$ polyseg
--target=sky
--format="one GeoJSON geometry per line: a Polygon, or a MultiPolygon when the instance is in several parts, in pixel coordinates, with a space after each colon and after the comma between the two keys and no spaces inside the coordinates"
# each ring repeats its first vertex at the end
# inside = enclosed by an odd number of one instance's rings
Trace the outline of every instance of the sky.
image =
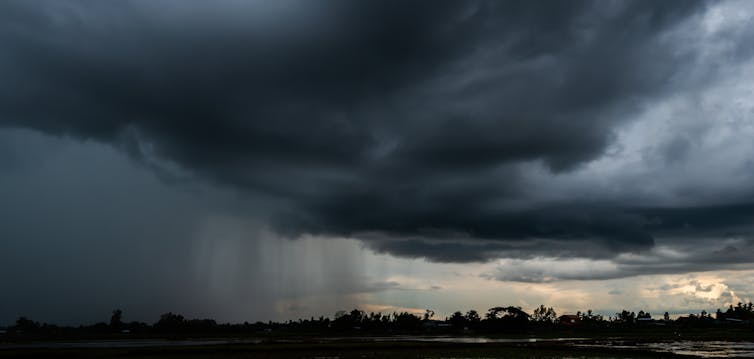
{"type": "Polygon", "coordinates": [[[22,316],[63,325],[107,321],[113,308],[122,308],[125,320],[155,321],[167,311],[231,322],[281,320],[333,314],[339,310],[437,312],[440,318],[455,311],[513,305],[529,310],[544,303],[562,314],[591,309],[609,316],[623,309],[678,315],[714,309],[754,299],[754,49],[754,10],[746,1],[464,1],[226,0],[36,1],[10,0],[0,4],[0,326],[22,316]]]}

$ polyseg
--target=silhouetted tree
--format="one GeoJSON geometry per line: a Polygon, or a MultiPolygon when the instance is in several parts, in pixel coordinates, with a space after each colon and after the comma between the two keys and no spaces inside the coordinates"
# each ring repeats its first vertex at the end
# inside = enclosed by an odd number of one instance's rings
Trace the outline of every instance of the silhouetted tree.
{"type": "Polygon", "coordinates": [[[480,316],[476,310],[469,310],[465,315],[466,320],[470,323],[477,323],[481,321],[481,317],[480,316]]]}
{"type": "Polygon", "coordinates": [[[119,329],[123,327],[122,316],[122,310],[118,309],[117,309],[112,312],[112,314],[110,320],[110,327],[115,329],[119,329]]]}
{"type": "Polygon", "coordinates": [[[453,313],[453,314],[448,320],[448,321],[454,329],[454,330],[459,331],[464,329],[467,325],[467,320],[463,313],[459,311],[457,311],[453,313]]]}
{"type": "Polygon", "coordinates": [[[158,322],[154,325],[155,329],[165,331],[176,331],[181,329],[184,327],[185,321],[184,316],[180,315],[171,312],[162,314],[158,322]]]}
{"type": "Polygon", "coordinates": [[[333,322],[333,327],[337,330],[344,331],[348,331],[356,329],[361,329],[362,320],[365,316],[365,312],[355,309],[348,313],[342,312],[336,313],[336,318],[333,322]]]}
{"type": "Polygon", "coordinates": [[[421,329],[422,322],[421,318],[413,314],[407,312],[403,312],[398,314],[394,313],[394,322],[397,330],[402,331],[416,331],[421,329]]]}
{"type": "Polygon", "coordinates": [[[426,310],[424,314],[423,319],[425,321],[427,321],[434,317],[435,313],[433,310],[427,309],[426,310]]]}
{"type": "Polygon", "coordinates": [[[12,328],[19,331],[30,332],[38,330],[41,326],[40,323],[34,321],[22,316],[17,319],[14,327],[12,328]]]}
{"type": "Polygon", "coordinates": [[[478,312],[477,311],[472,309],[467,312],[464,316],[467,324],[470,329],[475,330],[479,328],[481,322],[481,318],[478,312]]]}
{"type": "Polygon", "coordinates": [[[606,324],[603,316],[599,314],[594,313],[590,308],[585,312],[580,312],[578,313],[580,325],[584,327],[593,329],[602,327],[606,324]]]}
{"type": "Polygon", "coordinates": [[[485,316],[485,320],[483,323],[486,330],[494,332],[499,331],[519,331],[527,328],[528,326],[529,314],[523,311],[520,307],[509,306],[507,307],[494,307],[489,309],[485,316]]]}
{"type": "Polygon", "coordinates": [[[557,314],[552,307],[547,308],[543,305],[541,305],[534,310],[531,317],[533,321],[542,324],[551,324],[555,322],[557,318],[557,314]]]}
{"type": "Polygon", "coordinates": [[[633,324],[635,320],[635,313],[633,312],[629,312],[626,310],[622,310],[622,312],[618,313],[616,313],[616,320],[624,324],[633,324]]]}

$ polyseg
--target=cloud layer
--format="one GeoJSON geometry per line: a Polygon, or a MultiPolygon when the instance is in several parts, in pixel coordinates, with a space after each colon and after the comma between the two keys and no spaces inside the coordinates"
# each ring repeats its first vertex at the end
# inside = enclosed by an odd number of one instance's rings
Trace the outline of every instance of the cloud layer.
{"type": "MultiPolygon", "coordinates": [[[[363,3],[331,0],[316,6],[302,0],[212,3],[165,1],[94,2],[10,1],[0,4],[0,125],[111,144],[169,181],[194,180],[240,191],[253,209],[243,208],[278,234],[294,238],[305,234],[355,237],[375,251],[442,262],[486,261],[497,258],[582,258],[619,264],[596,275],[600,278],[669,270],[651,266],[632,270],[622,265],[622,255],[653,255],[659,247],[688,248],[701,241],[712,252],[725,249],[721,241],[738,238],[749,244],[754,207],[751,185],[754,171],[745,135],[752,131],[751,104],[745,95],[738,104],[725,101],[748,91],[736,79],[752,74],[748,46],[753,31],[747,18],[735,18],[735,3],[614,1],[522,2],[476,1],[460,2],[378,1],[363,3]]],[[[505,273],[500,279],[541,280],[528,274],[505,273]]],[[[0,153],[0,168],[14,165],[0,153]]],[[[551,278],[589,278],[565,273],[551,278]]],[[[749,258],[735,258],[734,263],[752,263],[749,258]]]]}

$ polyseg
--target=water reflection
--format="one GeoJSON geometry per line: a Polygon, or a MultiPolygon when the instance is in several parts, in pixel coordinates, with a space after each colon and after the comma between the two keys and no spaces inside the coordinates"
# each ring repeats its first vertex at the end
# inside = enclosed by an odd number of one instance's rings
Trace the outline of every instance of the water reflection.
{"type": "Polygon", "coordinates": [[[433,336],[435,337],[413,336],[395,336],[391,337],[378,337],[370,338],[370,340],[377,341],[403,341],[426,342],[451,343],[477,344],[492,343],[525,343],[548,342],[573,342],[585,340],[588,338],[499,338],[477,337],[433,336]]]}
{"type": "Polygon", "coordinates": [[[754,342],[709,341],[674,341],[670,342],[644,342],[628,343],[614,342],[592,343],[574,343],[575,347],[626,349],[649,351],[660,353],[668,353],[706,358],[749,358],[754,357],[754,342]]]}

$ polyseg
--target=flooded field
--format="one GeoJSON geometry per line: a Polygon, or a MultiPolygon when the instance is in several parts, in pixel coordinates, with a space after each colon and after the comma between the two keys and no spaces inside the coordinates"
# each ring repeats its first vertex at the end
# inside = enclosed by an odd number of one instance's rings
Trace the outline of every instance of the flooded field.
{"type": "Polygon", "coordinates": [[[12,343],[0,343],[0,356],[30,357],[37,353],[97,353],[96,356],[108,357],[112,356],[125,357],[137,353],[139,357],[149,357],[150,352],[160,353],[156,357],[173,354],[200,358],[207,357],[264,357],[297,358],[433,358],[441,359],[482,358],[595,358],[662,357],[729,358],[754,357],[754,341],[699,341],[689,340],[667,341],[631,341],[618,339],[556,338],[501,338],[450,336],[387,336],[379,337],[300,338],[281,339],[241,338],[226,338],[175,340],[159,339],[62,341],[12,343]]]}

